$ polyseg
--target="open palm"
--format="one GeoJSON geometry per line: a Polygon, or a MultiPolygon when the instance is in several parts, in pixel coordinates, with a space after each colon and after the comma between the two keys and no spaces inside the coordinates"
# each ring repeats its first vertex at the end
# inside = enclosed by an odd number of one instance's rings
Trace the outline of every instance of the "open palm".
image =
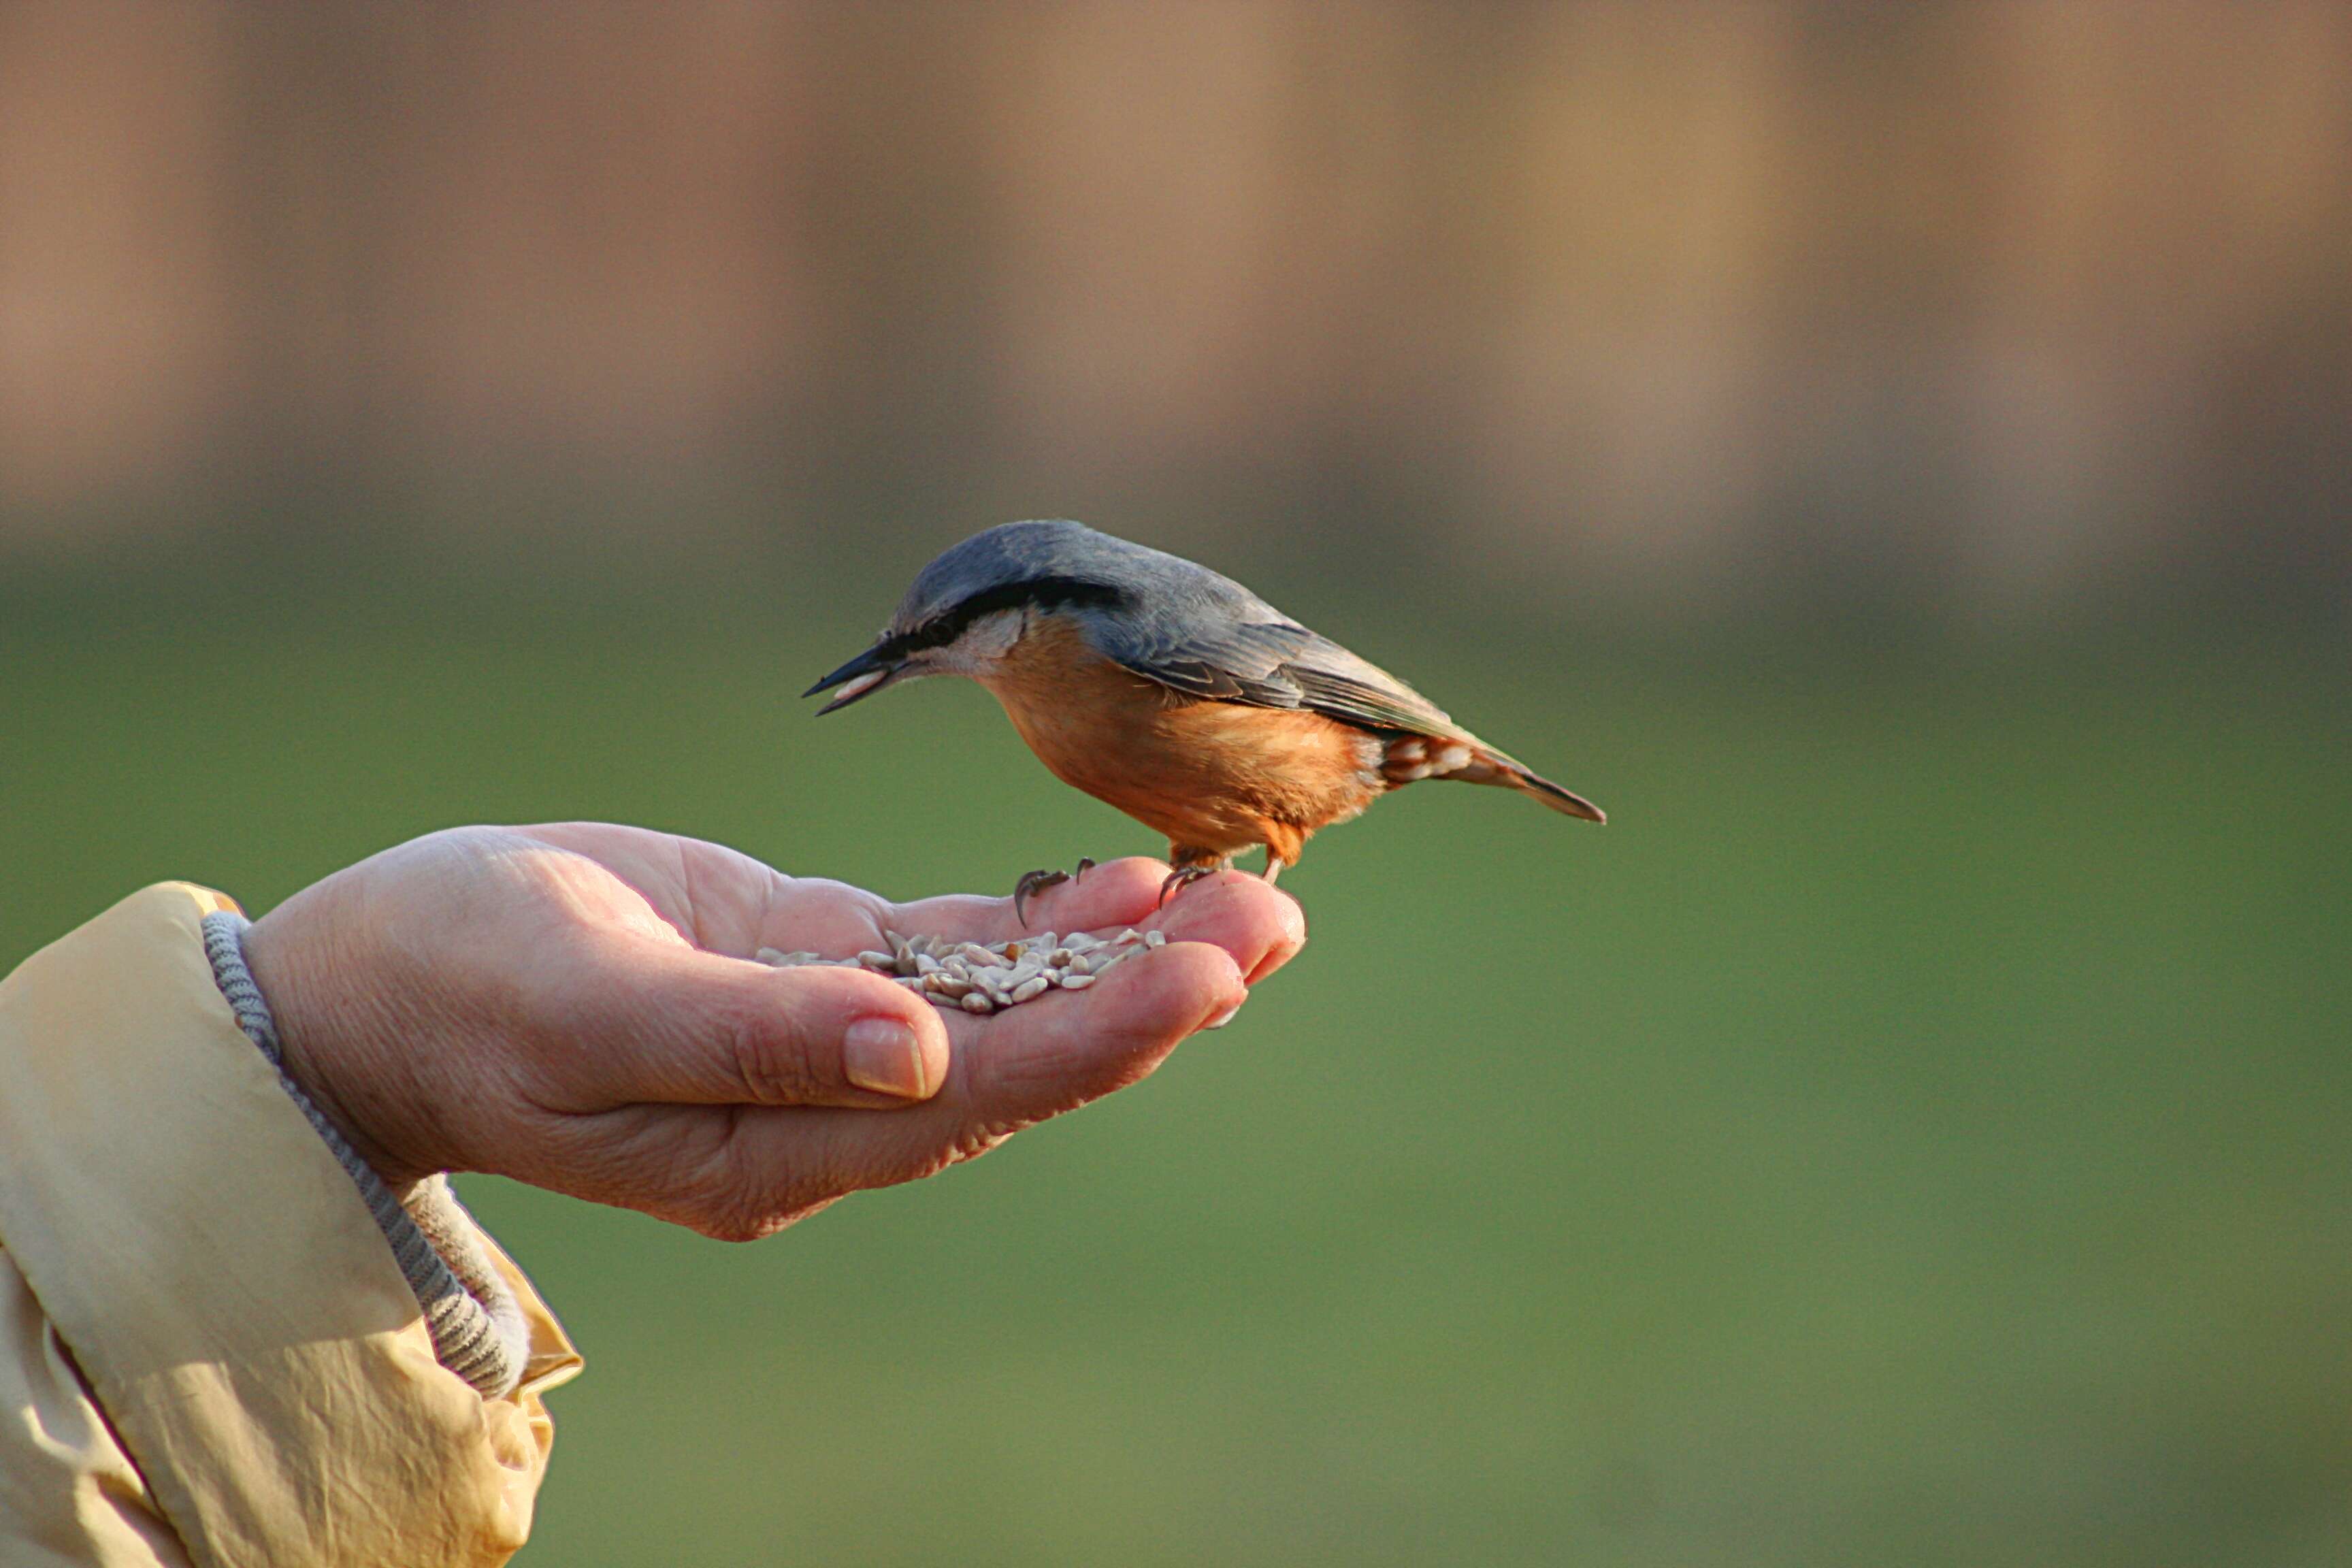
{"type": "Polygon", "coordinates": [[[1229,873],[1156,908],[1165,865],[1143,858],[1111,862],[1031,900],[1025,927],[1007,899],[950,895],[898,905],[835,880],[791,878],[722,847],[630,826],[566,824],[451,830],[403,845],[305,889],[252,928],[247,955],[278,1015],[290,1069],[389,1181],[446,1170],[481,1170],[645,1211],[728,1238],[765,1235],[853,1190],[916,1179],[1146,1075],[1188,1034],[1229,1017],[1255,983],[1297,952],[1306,932],[1296,903],[1255,879],[1229,873]],[[751,960],[763,946],[842,956],[885,945],[883,931],[997,942],[1047,925],[1065,931],[1129,926],[1164,930],[1168,944],[1080,992],[1059,991],[993,1016],[944,1015],[887,979],[849,967],[769,968],[751,960]]]}

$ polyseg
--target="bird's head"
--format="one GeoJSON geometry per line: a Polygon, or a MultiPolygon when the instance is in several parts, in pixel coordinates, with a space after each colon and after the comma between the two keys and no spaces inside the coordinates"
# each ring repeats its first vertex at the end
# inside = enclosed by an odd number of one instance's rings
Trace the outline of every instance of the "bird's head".
{"type": "Polygon", "coordinates": [[[984,531],[943,552],[919,573],[873,646],[816,682],[803,697],[838,689],[818,713],[830,713],[904,679],[945,674],[982,677],[1011,650],[1040,616],[1080,611],[1115,612],[1134,597],[1134,557],[1157,554],[1068,521],[1013,522],[984,531]]]}

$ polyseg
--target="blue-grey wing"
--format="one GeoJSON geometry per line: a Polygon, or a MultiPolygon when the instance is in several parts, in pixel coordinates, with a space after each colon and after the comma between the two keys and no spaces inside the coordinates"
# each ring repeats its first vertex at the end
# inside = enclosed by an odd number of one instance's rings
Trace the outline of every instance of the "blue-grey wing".
{"type": "Polygon", "coordinates": [[[1092,619],[1088,628],[1098,647],[1124,668],[1178,691],[1202,698],[1263,707],[1313,710],[1360,728],[1469,739],[1449,716],[1403,682],[1337,644],[1287,620],[1253,598],[1251,605],[1269,618],[1244,619],[1231,614],[1136,615],[1092,619]]]}

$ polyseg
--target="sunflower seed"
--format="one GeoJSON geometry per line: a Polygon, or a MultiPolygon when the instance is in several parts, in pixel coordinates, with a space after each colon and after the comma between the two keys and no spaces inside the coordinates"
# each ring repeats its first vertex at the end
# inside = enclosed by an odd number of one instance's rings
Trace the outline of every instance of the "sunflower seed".
{"type": "Polygon", "coordinates": [[[1129,928],[1108,939],[1087,932],[1045,933],[992,945],[973,942],[950,942],[932,935],[911,937],[894,931],[882,932],[888,950],[867,949],[847,958],[828,958],[806,950],[758,949],[757,961],[776,967],[849,967],[879,973],[940,1006],[983,1016],[1032,1000],[1055,988],[1085,990],[1112,965],[1166,944],[1164,932],[1129,928]]]}

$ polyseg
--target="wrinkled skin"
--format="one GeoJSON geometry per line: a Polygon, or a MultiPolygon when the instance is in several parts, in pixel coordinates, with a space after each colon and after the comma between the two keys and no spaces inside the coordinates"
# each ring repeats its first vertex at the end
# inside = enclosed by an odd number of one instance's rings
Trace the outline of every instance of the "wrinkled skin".
{"type": "Polygon", "coordinates": [[[949,895],[899,906],[834,880],[790,878],[723,847],[626,826],[567,825],[451,829],[407,843],[326,878],[271,911],[247,932],[247,959],[276,1016],[289,1072],[386,1180],[397,1184],[441,1171],[480,1171],[647,1213],[728,1240],[764,1237],[855,1190],[915,1180],[984,1152],[1016,1131],[1145,1078],[1186,1035],[1229,1019],[1255,983],[1297,952],[1306,932],[1297,904],[1254,877],[1227,872],[1157,908],[1165,864],[1139,858],[1113,862],[1030,899],[1025,927],[1006,899],[949,895]],[[1131,925],[1165,930],[1169,945],[1108,971],[1089,989],[1049,994],[988,1017],[945,1014],[881,976],[842,967],[770,968],[751,960],[762,946],[842,956],[887,945],[882,930],[975,941],[1131,925]]]}

